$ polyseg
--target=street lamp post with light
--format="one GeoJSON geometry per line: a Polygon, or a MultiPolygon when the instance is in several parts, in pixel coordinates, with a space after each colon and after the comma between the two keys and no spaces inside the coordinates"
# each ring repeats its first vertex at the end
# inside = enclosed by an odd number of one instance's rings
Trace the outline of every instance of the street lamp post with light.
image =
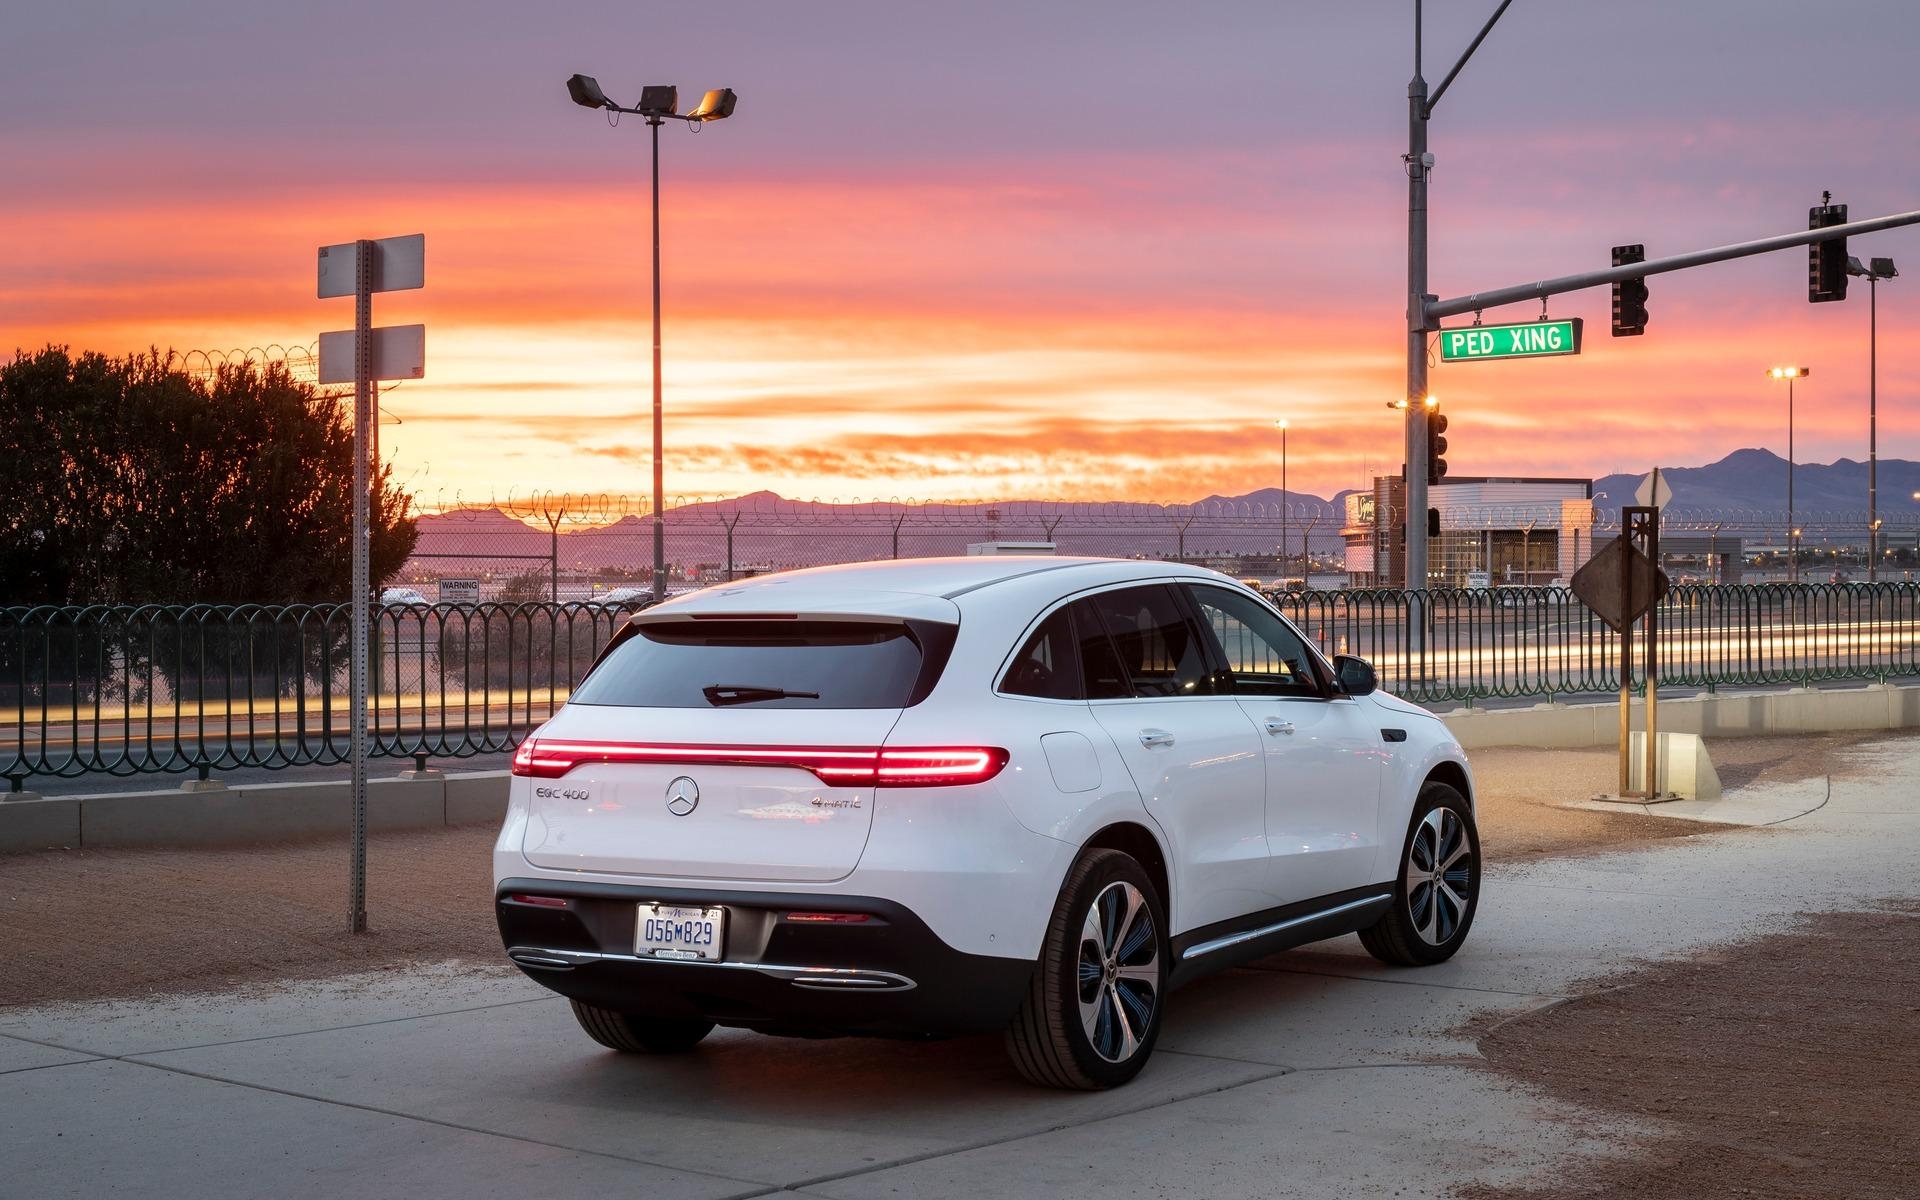
{"type": "Polygon", "coordinates": [[[1282,480],[1281,488],[1282,498],[1280,552],[1282,575],[1281,587],[1285,587],[1288,575],[1289,499],[1287,468],[1288,458],[1287,437],[1289,421],[1283,417],[1275,422],[1281,436],[1282,480]]]}
{"type": "Polygon", "coordinates": [[[666,119],[686,120],[692,129],[731,116],[738,99],[731,88],[707,91],[699,105],[689,113],[679,114],[677,86],[650,85],[643,87],[639,105],[623,108],[608,98],[593,77],[575,74],[566,83],[572,100],[583,107],[642,116],[652,131],[652,236],[653,544],[653,602],[663,602],[666,594],[663,511],[664,499],[662,390],[659,150],[659,129],[666,119]]]}
{"type": "Polygon", "coordinates": [[[1810,376],[1810,368],[1796,367],[1774,367],[1767,372],[1770,378],[1787,381],[1789,394],[1788,417],[1787,535],[1789,562],[1789,582],[1798,582],[1797,542],[1799,531],[1795,526],[1794,485],[1795,464],[1794,459],[1794,403],[1793,398],[1794,380],[1810,376]]]}
{"type": "Polygon", "coordinates": [[[1897,268],[1890,258],[1872,258],[1864,268],[1858,258],[1849,257],[1846,270],[1849,275],[1866,278],[1870,285],[1870,379],[1869,422],[1869,517],[1868,582],[1876,581],[1877,576],[1878,548],[1880,524],[1877,514],[1877,282],[1898,276],[1897,268]]]}

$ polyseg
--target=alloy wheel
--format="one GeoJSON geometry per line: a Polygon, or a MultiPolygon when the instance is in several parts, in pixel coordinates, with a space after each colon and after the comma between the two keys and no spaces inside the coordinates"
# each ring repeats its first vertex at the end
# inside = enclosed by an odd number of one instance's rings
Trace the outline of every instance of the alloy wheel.
{"type": "Polygon", "coordinates": [[[1159,939],[1145,895],[1130,882],[1116,881],[1103,888],[1091,904],[1081,932],[1078,962],[1078,995],[1080,1016],[1092,1049],[1109,1063],[1123,1063],[1135,1054],[1150,1028],[1162,989],[1159,939]]]}
{"type": "Polygon", "coordinates": [[[1443,806],[1432,809],[1423,817],[1410,839],[1404,876],[1406,900],[1413,927],[1420,938],[1431,945],[1442,945],[1451,939],[1467,917],[1472,902],[1471,889],[1473,870],[1472,848],[1463,822],[1453,810],[1443,806]]]}

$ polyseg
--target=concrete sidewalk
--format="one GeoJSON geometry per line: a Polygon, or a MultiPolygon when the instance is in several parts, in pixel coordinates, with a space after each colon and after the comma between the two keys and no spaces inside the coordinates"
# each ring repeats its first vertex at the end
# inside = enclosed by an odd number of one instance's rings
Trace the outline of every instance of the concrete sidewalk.
{"type": "MultiPolygon", "coordinates": [[[[927,1044],[780,1040],[722,1030],[687,1058],[649,1061],[604,1053],[578,1032],[563,1002],[519,977],[443,967],[289,987],[259,995],[0,1012],[0,1193],[27,1196],[567,1196],[732,1197],[788,1190],[815,1197],[1106,1196],[1440,1195],[1464,1180],[1511,1181],[1574,1156],[1619,1153],[1620,1127],[1550,1118],[1573,1114],[1478,1071],[1452,1029],[1476,1014],[1526,1011],[1642,959],[1683,954],[1777,926],[1802,911],[1856,907],[1920,891],[1920,771],[1905,746],[1867,746],[1823,806],[1772,828],[1674,840],[1647,849],[1492,868],[1475,932],[1455,961],[1418,972],[1379,968],[1350,937],[1236,970],[1175,995],[1157,1057],[1132,1086],[1097,1095],[1039,1092],[1016,1081],[993,1038],[927,1044]]],[[[1818,780],[1786,785],[1795,795],[1748,795],[1756,811],[1802,811],[1818,780]]]]}

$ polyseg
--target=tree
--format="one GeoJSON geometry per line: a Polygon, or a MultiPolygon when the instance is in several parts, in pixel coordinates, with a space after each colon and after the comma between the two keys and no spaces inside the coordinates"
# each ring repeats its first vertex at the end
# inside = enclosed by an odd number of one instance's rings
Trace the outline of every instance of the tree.
{"type": "MultiPolygon", "coordinates": [[[[353,439],[346,407],[294,379],[280,366],[232,365],[205,381],[180,370],[175,356],[155,351],[119,358],[49,347],[0,368],[0,604],[338,603],[349,599],[353,439]]],[[[418,540],[410,500],[380,463],[372,494],[372,573],[377,584],[397,573],[418,540]]]]}

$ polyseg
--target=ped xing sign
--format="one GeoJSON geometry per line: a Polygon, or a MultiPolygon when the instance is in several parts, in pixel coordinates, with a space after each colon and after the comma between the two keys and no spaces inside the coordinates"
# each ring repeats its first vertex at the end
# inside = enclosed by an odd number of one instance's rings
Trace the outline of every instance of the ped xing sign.
{"type": "Polygon", "coordinates": [[[1574,318],[1562,320],[1541,320],[1505,325],[1488,325],[1440,330],[1441,358],[1442,362],[1453,362],[1574,355],[1581,352],[1583,319],[1574,318]]]}

